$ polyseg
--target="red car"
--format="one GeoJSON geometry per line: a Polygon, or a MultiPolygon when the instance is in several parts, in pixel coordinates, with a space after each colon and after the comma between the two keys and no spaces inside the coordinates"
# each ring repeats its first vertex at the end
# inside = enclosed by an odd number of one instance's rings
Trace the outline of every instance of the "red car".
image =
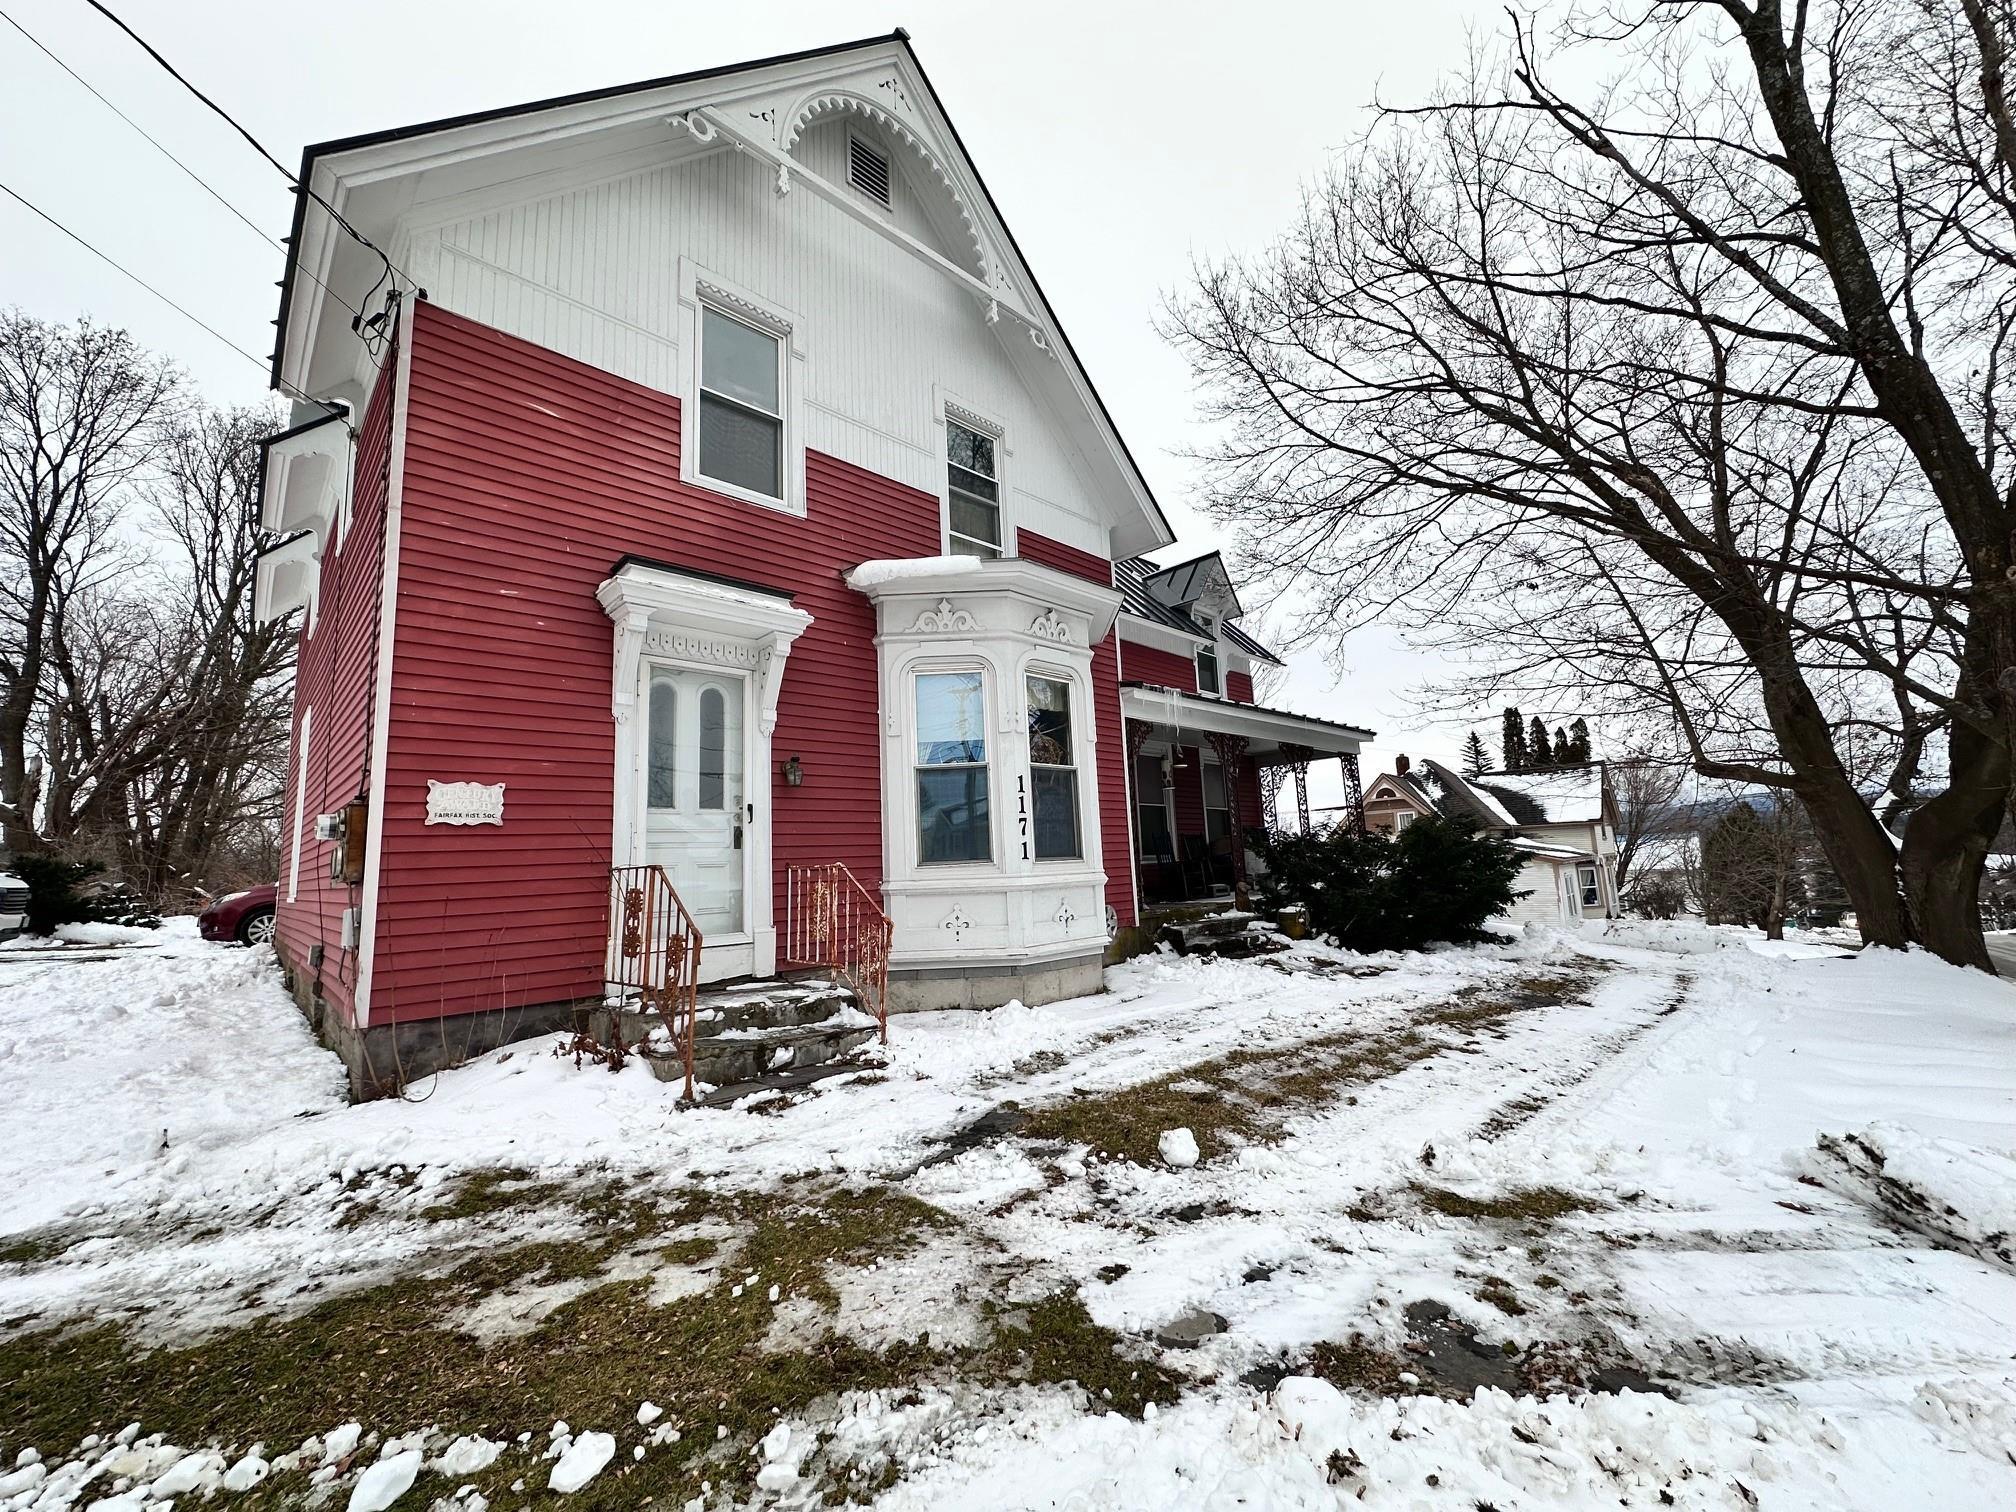
{"type": "Polygon", "coordinates": [[[267,884],[220,897],[209,904],[198,916],[199,933],[206,940],[254,945],[270,943],[274,935],[277,889],[275,885],[267,884]]]}

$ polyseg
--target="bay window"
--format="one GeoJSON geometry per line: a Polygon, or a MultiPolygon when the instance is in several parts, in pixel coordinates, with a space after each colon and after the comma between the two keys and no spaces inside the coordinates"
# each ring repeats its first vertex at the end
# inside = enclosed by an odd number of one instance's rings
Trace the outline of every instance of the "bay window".
{"type": "Polygon", "coordinates": [[[922,672],[915,677],[916,750],[915,765],[920,863],[985,862],[991,860],[991,849],[985,681],[980,671],[922,672]]]}
{"type": "Polygon", "coordinates": [[[783,421],[781,356],[783,346],[778,337],[725,314],[710,305],[702,305],[697,473],[704,477],[770,500],[782,500],[784,493],[783,421]]]}
{"type": "Polygon", "coordinates": [[[1077,858],[1082,855],[1078,807],[1078,785],[1071,706],[1071,689],[1068,680],[1031,674],[1027,679],[1029,753],[1035,860],[1077,858]]]}

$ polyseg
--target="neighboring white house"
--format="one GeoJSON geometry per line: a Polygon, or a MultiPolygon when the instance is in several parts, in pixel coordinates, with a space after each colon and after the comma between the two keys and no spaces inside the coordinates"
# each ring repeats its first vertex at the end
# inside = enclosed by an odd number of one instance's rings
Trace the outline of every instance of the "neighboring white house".
{"type": "Polygon", "coordinates": [[[1528,857],[1517,887],[1528,895],[1516,900],[1506,916],[1510,922],[1571,923],[1616,916],[1616,805],[1602,763],[1531,773],[1488,773],[1471,779],[1436,761],[1425,760],[1425,775],[1400,756],[1395,771],[1380,774],[1368,784],[1363,801],[1367,828],[1394,836],[1416,818],[1441,811],[1468,813],[1488,832],[1502,836],[1528,857]]]}

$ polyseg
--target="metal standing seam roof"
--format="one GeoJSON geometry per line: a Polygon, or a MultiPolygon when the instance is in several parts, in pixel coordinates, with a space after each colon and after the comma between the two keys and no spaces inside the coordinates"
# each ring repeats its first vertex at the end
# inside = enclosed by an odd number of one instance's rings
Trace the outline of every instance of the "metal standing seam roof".
{"type": "MultiPolygon", "coordinates": [[[[1209,639],[1192,616],[1161,601],[1146,588],[1147,580],[1166,571],[1143,558],[1133,558],[1114,562],[1114,585],[1123,595],[1122,612],[1152,621],[1200,639],[1209,639]]],[[[1278,665],[1283,664],[1279,657],[1231,622],[1224,622],[1221,627],[1226,639],[1248,656],[1278,665]]]]}

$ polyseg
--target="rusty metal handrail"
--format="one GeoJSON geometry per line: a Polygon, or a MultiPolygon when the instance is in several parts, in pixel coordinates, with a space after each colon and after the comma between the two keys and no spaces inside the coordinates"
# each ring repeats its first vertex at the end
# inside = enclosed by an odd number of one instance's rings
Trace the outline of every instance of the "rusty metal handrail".
{"type": "Polygon", "coordinates": [[[887,1044],[888,973],[894,926],[875,898],[841,862],[792,866],[787,868],[785,925],[781,954],[785,969],[829,969],[841,977],[876,1020],[882,1043],[887,1044]]]}
{"type": "Polygon", "coordinates": [[[609,924],[605,980],[617,986],[619,998],[634,992],[648,1011],[657,1013],[667,1026],[684,1071],[686,1099],[692,1099],[699,967],[703,944],[702,934],[660,865],[639,865],[610,868],[609,924]]]}

